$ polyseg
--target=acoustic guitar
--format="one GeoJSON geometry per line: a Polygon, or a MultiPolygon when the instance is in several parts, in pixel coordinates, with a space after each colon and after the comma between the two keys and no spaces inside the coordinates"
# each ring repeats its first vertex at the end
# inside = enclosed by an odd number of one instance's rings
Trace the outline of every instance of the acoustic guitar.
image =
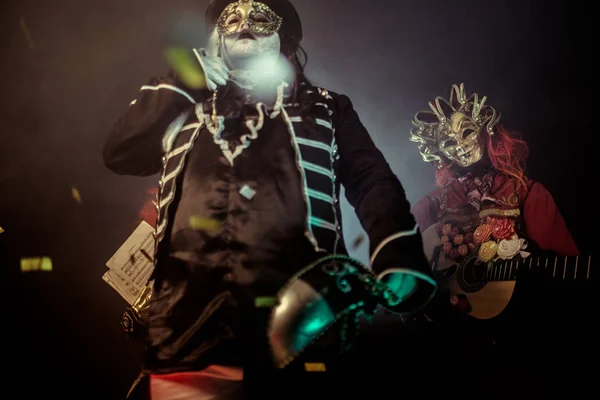
{"type": "Polygon", "coordinates": [[[477,260],[477,255],[468,256],[459,262],[446,258],[441,250],[442,244],[438,233],[434,224],[422,233],[425,253],[430,262],[439,284],[447,290],[450,296],[468,301],[468,314],[478,319],[489,319],[498,315],[505,309],[512,297],[518,278],[528,273],[541,273],[546,278],[565,281],[582,281],[590,279],[591,271],[591,256],[557,256],[553,255],[541,256],[529,255],[528,257],[511,260],[500,260],[490,263],[483,263],[477,260]]]}

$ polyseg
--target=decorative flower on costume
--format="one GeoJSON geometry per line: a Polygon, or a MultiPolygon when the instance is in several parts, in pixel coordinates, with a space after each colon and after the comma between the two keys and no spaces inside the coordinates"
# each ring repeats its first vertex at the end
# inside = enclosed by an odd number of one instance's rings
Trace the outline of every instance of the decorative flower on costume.
{"type": "Polygon", "coordinates": [[[499,246],[495,241],[489,240],[480,246],[478,254],[479,260],[485,263],[492,260],[497,253],[499,246]]]}
{"type": "Polygon", "coordinates": [[[495,240],[501,240],[509,238],[515,233],[514,229],[513,222],[506,218],[501,219],[495,218],[488,218],[488,224],[491,226],[492,230],[491,234],[495,240]]]}
{"type": "Polygon", "coordinates": [[[458,234],[453,237],[453,243],[458,246],[462,244],[464,240],[464,235],[460,234],[458,234]]]}
{"type": "Polygon", "coordinates": [[[449,235],[450,238],[454,239],[454,237],[461,233],[458,227],[453,227],[448,235],[449,235]]]}
{"type": "Polygon", "coordinates": [[[497,252],[498,258],[505,260],[510,259],[520,252],[522,257],[526,258],[529,254],[521,251],[527,247],[526,241],[524,239],[520,239],[516,234],[509,239],[504,239],[499,242],[498,248],[497,252]]]}
{"type": "Polygon", "coordinates": [[[444,224],[442,228],[442,234],[445,235],[449,235],[452,229],[452,228],[451,224],[444,224]]]}
{"type": "Polygon", "coordinates": [[[471,231],[467,232],[466,232],[463,239],[464,243],[468,245],[469,244],[473,242],[473,232],[469,232],[471,231]]]}
{"type": "Polygon", "coordinates": [[[522,258],[526,258],[530,254],[523,251],[527,246],[526,241],[518,237],[516,233],[514,220],[510,218],[496,217],[488,217],[481,220],[480,225],[474,230],[466,230],[462,227],[456,226],[451,223],[440,223],[435,227],[439,235],[443,253],[447,258],[458,261],[467,256],[473,255],[477,256],[478,260],[485,263],[499,259],[507,260],[512,258],[519,254],[522,258]]]}
{"type": "Polygon", "coordinates": [[[473,242],[477,245],[485,242],[488,241],[492,233],[492,228],[490,225],[486,224],[482,224],[474,231],[473,236],[473,242]]]}

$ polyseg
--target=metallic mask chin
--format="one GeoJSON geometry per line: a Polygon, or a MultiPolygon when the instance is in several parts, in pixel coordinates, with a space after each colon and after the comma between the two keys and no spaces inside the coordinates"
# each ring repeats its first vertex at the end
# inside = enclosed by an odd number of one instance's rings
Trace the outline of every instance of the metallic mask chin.
{"type": "Polygon", "coordinates": [[[468,167],[478,162],[483,158],[484,152],[483,147],[479,146],[475,146],[469,149],[446,150],[444,153],[445,157],[453,163],[463,168],[468,167]]]}

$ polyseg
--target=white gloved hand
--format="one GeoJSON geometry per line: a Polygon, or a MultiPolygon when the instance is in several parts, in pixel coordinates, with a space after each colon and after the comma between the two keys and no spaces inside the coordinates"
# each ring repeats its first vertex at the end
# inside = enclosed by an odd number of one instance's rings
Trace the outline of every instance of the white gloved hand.
{"type": "Polygon", "coordinates": [[[207,55],[204,49],[193,49],[193,51],[204,72],[207,88],[211,91],[215,91],[218,86],[225,86],[229,77],[229,69],[224,62],[222,58],[215,56],[207,55]]]}

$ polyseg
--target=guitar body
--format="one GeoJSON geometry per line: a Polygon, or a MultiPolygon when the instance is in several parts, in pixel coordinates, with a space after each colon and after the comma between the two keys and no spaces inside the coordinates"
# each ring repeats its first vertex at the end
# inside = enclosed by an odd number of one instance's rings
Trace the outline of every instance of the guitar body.
{"type": "Polygon", "coordinates": [[[459,264],[455,261],[445,257],[440,250],[436,261],[432,258],[437,254],[436,249],[442,246],[439,235],[434,224],[422,233],[425,253],[432,265],[436,278],[442,289],[447,291],[450,296],[464,297],[468,302],[470,307],[469,315],[478,319],[490,319],[500,314],[510,302],[517,282],[513,280],[488,282],[484,279],[486,266],[482,264],[477,265],[475,256],[459,264]]]}
{"type": "Polygon", "coordinates": [[[490,319],[500,314],[507,306],[512,297],[515,288],[516,282],[512,281],[500,282],[488,282],[483,288],[476,292],[472,293],[465,293],[459,286],[456,278],[451,278],[449,283],[450,295],[464,295],[469,302],[471,309],[467,314],[479,319],[490,319]]]}

